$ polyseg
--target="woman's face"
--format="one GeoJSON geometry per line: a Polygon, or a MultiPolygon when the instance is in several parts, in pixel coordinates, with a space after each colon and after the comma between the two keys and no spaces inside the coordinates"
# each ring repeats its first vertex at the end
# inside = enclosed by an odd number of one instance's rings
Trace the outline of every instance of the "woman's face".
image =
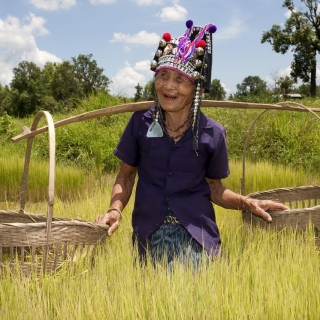
{"type": "Polygon", "coordinates": [[[163,69],[156,73],[155,88],[158,100],[163,110],[167,112],[177,112],[181,111],[185,109],[190,110],[195,93],[195,86],[193,82],[186,77],[176,71],[169,69],[163,69]]]}

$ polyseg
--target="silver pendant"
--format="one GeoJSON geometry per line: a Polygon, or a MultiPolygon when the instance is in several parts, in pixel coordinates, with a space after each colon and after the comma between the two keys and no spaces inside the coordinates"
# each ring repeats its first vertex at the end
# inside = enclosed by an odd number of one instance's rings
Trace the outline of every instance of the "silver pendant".
{"type": "Polygon", "coordinates": [[[154,121],[150,126],[147,133],[147,137],[152,137],[150,138],[157,137],[162,137],[163,135],[163,131],[160,125],[157,121],[154,121]]]}

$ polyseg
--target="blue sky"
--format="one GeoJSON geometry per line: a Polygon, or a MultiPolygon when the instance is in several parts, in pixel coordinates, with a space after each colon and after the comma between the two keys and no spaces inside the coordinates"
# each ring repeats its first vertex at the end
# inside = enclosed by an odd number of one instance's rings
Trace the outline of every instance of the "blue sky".
{"type": "MultiPolygon", "coordinates": [[[[217,25],[217,31],[213,36],[213,56],[212,77],[221,81],[228,94],[236,92],[236,85],[248,76],[258,76],[272,86],[274,75],[289,75],[292,53],[283,54],[273,52],[271,44],[261,44],[262,32],[270,29],[274,23],[281,25],[286,21],[286,9],[282,8],[283,0],[180,0],[175,1],[159,0],[0,0],[0,81],[2,85],[10,84],[12,77],[12,69],[22,60],[33,61],[42,68],[46,61],[57,62],[68,60],[81,54],[92,54],[99,67],[104,68],[104,73],[112,82],[110,89],[112,94],[122,94],[133,97],[137,83],[143,86],[152,78],[153,74],[149,68],[159,41],[163,33],[168,32],[174,37],[182,35],[186,31],[185,21],[191,19],[196,26],[211,23],[217,25]]],[[[296,1],[298,8],[302,2],[296,1]]]]}

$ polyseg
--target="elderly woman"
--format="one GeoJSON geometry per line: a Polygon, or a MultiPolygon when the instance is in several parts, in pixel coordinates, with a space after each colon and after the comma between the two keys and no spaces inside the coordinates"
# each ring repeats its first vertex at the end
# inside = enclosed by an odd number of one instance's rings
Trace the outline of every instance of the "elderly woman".
{"type": "Polygon", "coordinates": [[[109,236],[118,228],[122,211],[128,202],[132,192],[137,172],[138,176],[134,207],[132,214],[133,242],[138,245],[140,257],[144,257],[148,253],[154,262],[161,261],[172,264],[176,259],[183,263],[200,264],[203,256],[216,257],[220,251],[221,241],[212,203],[225,208],[240,210],[244,208],[268,221],[272,220],[266,210],[288,209],[285,205],[270,201],[253,200],[235,193],[223,186],[221,180],[229,175],[228,159],[225,130],[220,124],[209,118],[200,111],[202,93],[210,91],[211,75],[211,36],[217,29],[211,24],[197,28],[190,19],[185,34],[174,40],[169,33],[164,33],[150,68],[155,72],[155,85],[156,97],[154,105],[150,110],[134,112],[124,132],[114,153],[123,162],[113,187],[110,207],[106,213],[98,217],[95,222],[110,225],[109,236]]]}

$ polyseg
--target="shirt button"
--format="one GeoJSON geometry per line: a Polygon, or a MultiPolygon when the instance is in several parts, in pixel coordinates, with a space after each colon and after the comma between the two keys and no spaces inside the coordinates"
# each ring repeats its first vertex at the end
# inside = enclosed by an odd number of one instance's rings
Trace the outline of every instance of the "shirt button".
{"type": "Polygon", "coordinates": [[[169,202],[170,198],[168,198],[170,197],[166,198],[166,201],[169,202]]]}
{"type": "Polygon", "coordinates": [[[175,150],[177,148],[173,147],[172,146],[171,150],[175,150]]]}
{"type": "Polygon", "coordinates": [[[168,173],[169,176],[173,176],[173,173],[171,172],[168,173]]]}

